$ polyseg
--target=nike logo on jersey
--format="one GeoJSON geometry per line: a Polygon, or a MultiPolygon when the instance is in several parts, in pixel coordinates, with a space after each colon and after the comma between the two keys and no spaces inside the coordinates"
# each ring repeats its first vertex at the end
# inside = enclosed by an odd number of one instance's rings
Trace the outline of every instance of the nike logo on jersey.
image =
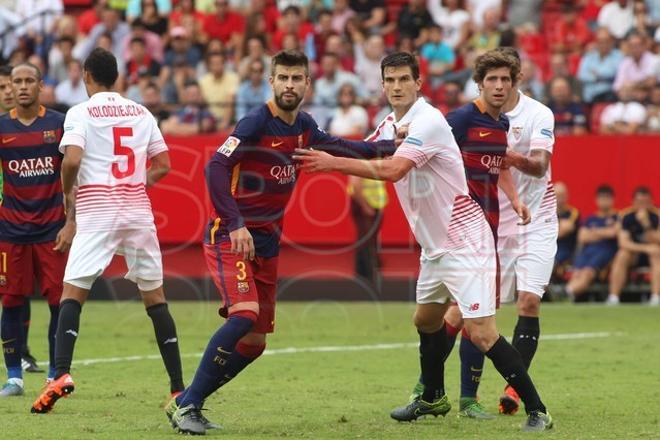
{"type": "Polygon", "coordinates": [[[4,144],[9,143],[16,139],[16,137],[12,137],[8,138],[3,137],[2,139],[2,143],[4,144]]]}
{"type": "Polygon", "coordinates": [[[64,333],[66,334],[70,334],[75,337],[79,336],[77,335],[79,334],[75,331],[71,329],[68,330],[64,333]]]}
{"type": "Polygon", "coordinates": [[[272,148],[276,148],[280,146],[285,142],[282,141],[272,141],[271,146],[272,148]]]}
{"type": "Polygon", "coordinates": [[[164,345],[170,343],[175,343],[179,340],[176,337],[174,338],[170,338],[164,341],[163,344],[164,345]]]}
{"type": "Polygon", "coordinates": [[[6,340],[2,340],[2,345],[8,344],[16,340],[16,338],[14,338],[12,339],[6,340]]]}
{"type": "Polygon", "coordinates": [[[493,132],[482,132],[480,130],[479,134],[479,137],[482,138],[490,135],[493,132]]]}
{"type": "Polygon", "coordinates": [[[219,352],[223,354],[230,354],[233,352],[227,351],[222,349],[222,347],[218,347],[217,350],[219,352]]]}
{"type": "Polygon", "coordinates": [[[470,367],[471,371],[474,372],[482,372],[483,369],[476,368],[472,367],[470,367]]]}

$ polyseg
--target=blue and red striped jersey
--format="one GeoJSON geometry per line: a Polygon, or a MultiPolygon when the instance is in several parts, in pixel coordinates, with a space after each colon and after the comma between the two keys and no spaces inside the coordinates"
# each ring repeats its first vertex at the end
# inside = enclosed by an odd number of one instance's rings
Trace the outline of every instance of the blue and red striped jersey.
{"type": "Polygon", "coordinates": [[[244,226],[248,228],[254,240],[257,255],[269,258],[278,254],[284,211],[293,191],[298,175],[298,168],[292,157],[295,149],[313,146],[336,155],[371,158],[386,154],[391,155],[394,151],[394,144],[392,140],[373,142],[351,141],[332,136],[320,129],[312,117],[304,112],[299,112],[293,124],[289,124],[279,117],[276,105],[271,101],[251,111],[239,121],[233,132],[218,149],[209,163],[207,171],[207,181],[213,208],[205,236],[205,242],[212,244],[228,239],[229,232],[244,226]]]}
{"type": "Polygon", "coordinates": [[[484,105],[478,99],[471,103],[467,104],[447,114],[446,119],[451,127],[456,141],[462,153],[470,195],[482,208],[496,237],[499,221],[498,182],[499,174],[507,147],[507,134],[509,127],[509,122],[503,112],[497,121],[486,112],[484,105]]]}
{"type": "Polygon", "coordinates": [[[37,117],[31,125],[27,126],[18,120],[15,109],[0,117],[0,158],[4,177],[3,200],[0,209],[0,240],[20,244],[27,244],[54,241],[59,230],[64,226],[65,218],[60,173],[61,162],[63,157],[58,148],[63,131],[64,115],[41,106],[37,117]]]}

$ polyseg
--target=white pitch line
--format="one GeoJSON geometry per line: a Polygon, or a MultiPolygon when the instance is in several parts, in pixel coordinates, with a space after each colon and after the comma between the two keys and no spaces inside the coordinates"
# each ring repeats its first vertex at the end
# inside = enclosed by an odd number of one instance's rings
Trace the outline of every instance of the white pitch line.
{"type": "MultiPolygon", "coordinates": [[[[418,342],[411,343],[389,343],[362,345],[327,346],[305,347],[292,347],[277,349],[268,349],[264,351],[263,355],[274,355],[308,353],[345,352],[380,350],[389,350],[407,348],[414,348],[418,347],[418,342]]],[[[90,365],[107,363],[130,362],[148,360],[157,360],[161,359],[161,355],[135,355],[137,356],[117,357],[88,359],[73,361],[73,365],[81,365],[85,366],[90,365]]],[[[541,336],[541,340],[553,341],[564,340],[573,340],[599,338],[603,338],[617,336],[623,336],[625,333],[617,332],[594,332],[590,333],[578,333],[556,334],[541,336]]],[[[202,356],[202,353],[189,353],[180,355],[181,357],[192,358],[198,358],[202,356]]]]}

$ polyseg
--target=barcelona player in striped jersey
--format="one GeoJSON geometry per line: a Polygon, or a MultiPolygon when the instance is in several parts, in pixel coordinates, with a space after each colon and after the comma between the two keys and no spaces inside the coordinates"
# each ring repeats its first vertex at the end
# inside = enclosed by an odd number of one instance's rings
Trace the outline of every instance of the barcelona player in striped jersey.
{"type": "MultiPolygon", "coordinates": [[[[407,405],[394,409],[390,416],[397,421],[411,421],[425,415],[445,415],[452,409],[444,387],[444,363],[451,348],[448,344],[444,316],[447,311],[450,297],[456,301],[465,324],[479,350],[491,359],[496,369],[512,386],[521,391],[528,416],[523,431],[542,431],[551,428],[553,423],[528,374],[520,354],[498,333],[495,321],[497,278],[496,250],[492,224],[487,220],[488,215],[477,202],[486,198],[474,197],[468,179],[479,175],[487,183],[484,174],[499,174],[498,162],[490,163],[466,156],[465,144],[462,152],[448,123],[439,111],[417,96],[421,86],[418,63],[412,54],[396,53],[385,58],[381,64],[384,92],[394,111],[380,124],[377,138],[394,138],[394,126],[408,125],[408,134],[391,160],[368,161],[333,157],[321,151],[298,150],[298,157],[303,160],[305,169],[312,171],[338,171],[346,174],[393,181],[400,203],[415,237],[422,249],[416,291],[416,305],[414,320],[420,339],[419,351],[424,390],[407,405]],[[463,161],[470,161],[471,170],[466,173],[463,161]]],[[[476,135],[472,140],[466,139],[471,154],[487,154],[498,147],[497,141],[479,142],[479,133],[493,133],[495,125],[482,116],[481,110],[494,121],[499,121],[499,109],[511,90],[512,78],[507,60],[500,57],[486,54],[476,59],[475,77],[482,89],[482,101],[476,109],[466,108],[478,115],[476,135]]],[[[490,189],[486,188],[477,194],[491,194],[490,189]]]]}
{"type": "Polygon", "coordinates": [[[254,110],[239,121],[233,132],[217,150],[210,162],[207,171],[208,188],[214,209],[206,232],[204,249],[208,267],[222,298],[220,313],[228,319],[211,338],[190,386],[167,406],[167,414],[174,428],[183,433],[204,434],[210,426],[200,413],[204,400],[260,356],[265,348],[267,334],[274,332],[278,257],[284,210],[295,186],[299,170],[292,156],[296,148],[311,146],[322,148],[337,154],[370,158],[395,151],[392,139],[375,142],[348,141],[330,135],[320,129],[309,114],[298,110],[310,81],[307,56],[297,51],[282,51],[272,58],[270,81],[274,99],[254,110]]]}
{"type": "MultiPolygon", "coordinates": [[[[28,345],[28,339],[31,316],[31,309],[29,297],[25,297],[23,307],[21,319],[23,330],[23,335],[21,351],[22,363],[23,370],[27,372],[40,373],[45,372],[38,364],[35,358],[30,353],[28,345]]],[[[15,107],[13,88],[11,84],[11,75],[12,67],[8,65],[0,66],[0,115],[7,113],[15,107]]],[[[2,188],[2,171],[0,167],[0,189],[2,188]]],[[[0,191],[0,203],[2,199],[2,192],[0,191]]]]}
{"type": "Polygon", "coordinates": [[[43,294],[47,299],[51,314],[48,336],[50,359],[49,378],[54,377],[54,341],[67,251],[75,233],[75,224],[65,218],[60,172],[62,157],[58,150],[58,144],[63,132],[64,115],[41,106],[38,98],[42,85],[41,73],[37,67],[30,64],[22,64],[13,68],[11,78],[16,104],[15,108],[0,118],[0,158],[2,162],[4,178],[4,198],[0,211],[0,293],[3,307],[1,336],[8,379],[0,394],[4,396],[21,395],[23,391],[21,360],[21,344],[23,337],[21,314],[25,296],[33,292],[33,278],[37,278],[43,294]]]}

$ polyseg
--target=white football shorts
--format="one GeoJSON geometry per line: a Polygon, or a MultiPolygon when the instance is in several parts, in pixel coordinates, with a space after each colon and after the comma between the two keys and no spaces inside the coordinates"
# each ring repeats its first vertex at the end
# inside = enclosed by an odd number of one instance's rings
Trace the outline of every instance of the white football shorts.
{"type": "Polygon", "coordinates": [[[542,297],[550,280],[554,264],[554,260],[557,249],[557,224],[552,224],[547,227],[517,234],[499,237],[498,244],[498,250],[501,268],[501,303],[514,302],[516,291],[528,292],[542,297]]]}
{"type": "Polygon", "coordinates": [[[110,263],[115,254],[124,256],[128,269],[125,278],[136,283],[141,291],[148,291],[153,290],[161,286],[163,282],[163,273],[161,253],[155,228],[151,229],[142,229],[76,233],[70,250],[64,277],[65,282],[84,289],[90,289],[93,283],[104,271],[110,263]]]}

